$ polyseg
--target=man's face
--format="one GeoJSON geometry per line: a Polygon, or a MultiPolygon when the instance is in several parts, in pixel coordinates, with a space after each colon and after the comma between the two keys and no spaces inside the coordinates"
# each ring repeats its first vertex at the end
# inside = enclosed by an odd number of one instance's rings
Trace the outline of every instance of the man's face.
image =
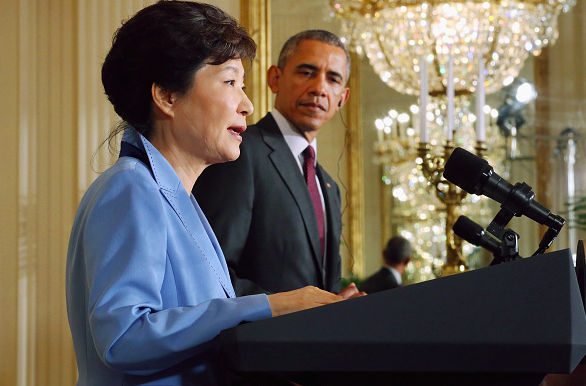
{"type": "Polygon", "coordinates": [[[282,70],[275,66],[269,68],[268,81],[271,90],[276,94],[275,107],[286,119],[293,123],[310,142],[315,138],[320,127],[331,119],[348,98],[349,90],[345,85],[347,78],[347,59],[343,48],[313,40],[306,40],[299,43],[282,70]]]}

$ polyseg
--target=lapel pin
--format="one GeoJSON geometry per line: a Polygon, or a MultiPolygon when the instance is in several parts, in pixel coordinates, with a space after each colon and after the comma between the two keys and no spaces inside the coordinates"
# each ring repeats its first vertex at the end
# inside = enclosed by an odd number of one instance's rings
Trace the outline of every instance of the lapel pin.
{"type": "Polygon", "coordinates": [[[332,188],[331,187],[330,183],[326,183],[326,185],[328,188],[332,188]]]}

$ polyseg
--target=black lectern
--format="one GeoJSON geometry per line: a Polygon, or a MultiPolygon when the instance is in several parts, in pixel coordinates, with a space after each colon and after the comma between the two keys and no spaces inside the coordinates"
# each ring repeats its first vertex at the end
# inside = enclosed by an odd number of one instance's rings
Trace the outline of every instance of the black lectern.
{"type": "Polygon", "coordinates": [[[221,332],[222,356],[228,370],[249,374],[265,374],[309,385],[515,385],[538,386],[546,373],[571,373],[586,353],[586,316],[576,273],[569,250],[563,250],[399,288],[267,320],[249,323],[221,332]]]}

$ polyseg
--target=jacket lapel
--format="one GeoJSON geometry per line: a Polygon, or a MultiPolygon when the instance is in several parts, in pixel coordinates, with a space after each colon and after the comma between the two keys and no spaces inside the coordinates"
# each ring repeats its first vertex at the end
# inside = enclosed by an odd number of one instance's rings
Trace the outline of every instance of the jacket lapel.
{"type": "Polygon", "coordinates": [[[278,172],[291,193],[298,207],[303,219],[307,234],[310,240],[313,251],[313,257],[316,264],[323,270],[323,263],[320,252],[321,248],[315,210],[305,181],[299,169],[299,167],[272,116],[269,114],[256,124],[263,129],[260,131],[264,141],[274,151],[269,154],[270,161],[278,172]]]}
{"type": "MultiPolygon", "coordinates": [[[[196,202],[183,191],[173,192],[161,188],[161,191],[168,201],[195,243],[196,247],[206,260],[216,275],[228,297],[236,297],[229,278],[227,268],[223,262],[223,255],[216,239],[205,217],[196,202]]],[[[178,188],[183,189],[182,185],[178,188]]]]}
{"type": "Polygon", "coordinates": [[[145,139],[143,139],[144,148],[149,158],[154,177],[163,195],[169,203],[194,242],[195,246],[204,257],[216,275],[228,297],[235,297],[235,295],[221,249],[211,228],[199,206],[192,195],[188,196],[179,178],[174,170],[162,155],[145,139]]]}

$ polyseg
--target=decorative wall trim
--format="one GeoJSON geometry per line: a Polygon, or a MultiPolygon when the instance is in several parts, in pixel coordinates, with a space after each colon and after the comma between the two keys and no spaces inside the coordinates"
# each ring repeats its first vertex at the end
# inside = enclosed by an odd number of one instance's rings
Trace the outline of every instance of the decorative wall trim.
{"type": "Polygon", "coordinates": [[[271,93],[267,84],[267,72],[271,62],[271,0],[240,0],[241,19],[241,23],[247,30],[257,44],[257,54],[251,69],[247,69],[246,85],[247,85],[246,91],[254,106],[254,113],[247,120],[249,124],[254,123],[261,119],[269,110],[271,106],[271,93]]]}
{"type": "Polygon", "coordinates": [[[353,276],[364,277],[364,201],[363,156],[362,122],[360,92],[361,86],[360,65],[361,61],[356,53],[351,53],[351,75],[348,82],[348,86],[351,90],[349,99],[346,105],[346,112],[348,124],[348,140],[346,144],[349,187],[348,202],[348,232],[349,238],[348,242],[352,257],[348,263],[348,270],[353,276]]]}

